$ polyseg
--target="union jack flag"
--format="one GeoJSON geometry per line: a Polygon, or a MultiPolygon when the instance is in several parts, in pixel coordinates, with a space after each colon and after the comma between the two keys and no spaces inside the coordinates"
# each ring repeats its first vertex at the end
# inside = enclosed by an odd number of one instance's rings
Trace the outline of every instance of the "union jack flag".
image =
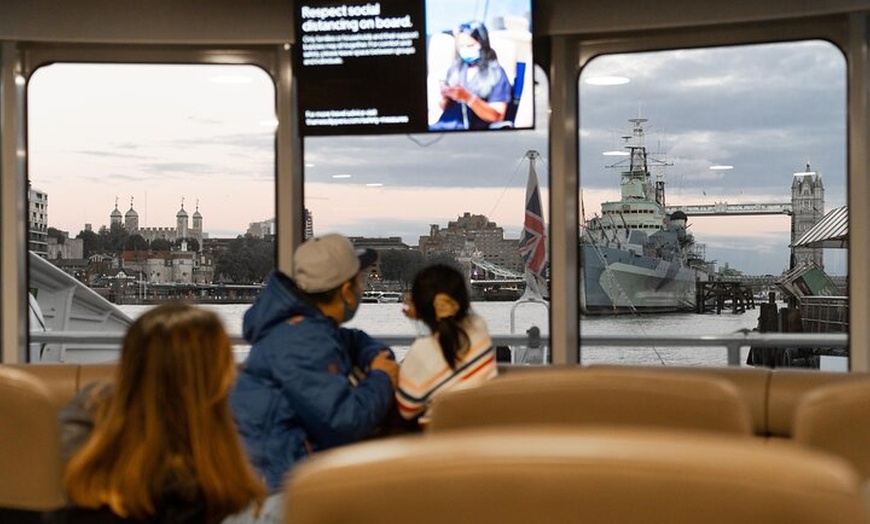
{"type": "Polygon", "coordinates": [[[526,271],[534,276],[537,284],[541,286],[545,283],[544,272],[546,257],[546,249],[545,228],[540,193],[534,165],[534,159],[530,157],[530,165],[526,193],[526,200],[524,228],[520,244],[520,253],[524,260],[526,271]]]}

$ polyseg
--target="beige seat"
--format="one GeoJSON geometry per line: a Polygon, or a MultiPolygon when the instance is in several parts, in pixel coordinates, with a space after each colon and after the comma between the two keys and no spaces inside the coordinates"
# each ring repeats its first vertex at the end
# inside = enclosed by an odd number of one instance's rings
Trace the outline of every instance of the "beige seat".
{"type": "Polygon", "coordinates": [[[76,364],[60,363],[62,364],[6,364],[2,366],[23,371],[38,378],[47,386],[53,397],[58,411],[66,406],[85,386],[95,381],[109,382],[113,381],[117,365],[113,363],[107,364],[102,363],[76,364]]]}
{"type": "Polygon", "coordinates": [[[748,408],[734,385],[714,376],[695,376],[685,373],[636,369],[576,369],[542,369],[532,373],[522,373],[498,378],[478,387],[450,392],[436,399],[431,411],[430,430],[434,432],[471,427],[518,425],[568,425],[647,426],[723,432],[739,435],[753,435],[748,408]]]}
{"type": "Polygon", "coordinates": [[[64,407],[75,395],[79,389],[79,372],[80,366],[76,364],[7,364],[3,366],[22,371],[39,379],[48,389],[58,410],[64,407]]]}
{"type": "Polygon", "coordinates": [[[775,370],[771,373],[770,390],[768,397],[768,427],[770,435],[778,437],[794,438],[795,418],[798,407],[805,398],[816,390],[823,389],[836,384],[870,382],[870,378],[867,373],[850,373],[824,372],[808,370],[775,370]]]}
{"type": "Polygon", "coordinates": [[[843,460],[796,446],[766,446],[763,440],[733,438],[717,434],[656,430],[552,428],[495,428],[380,440],[340,448],[318,455],[296,469],[287,481],[287,524],[326,524],[354,522],[387,524],[486,523],[591,523],[818,524],[866,522],[857,473],[843,460]]]}
{"type": "Polygon", "coordinates": [[[795,441],[839,455],[852,463],[865,479],[870,479],[870,382],[860,381],[833,385],[817,389],[804,396],[796,406],[793,433],[795,441]]]}
{"type": "Polygon", "coordinates": [[[0,522],[11,522],[21,519],[29,512],[50,512],[60,508],[64,503],[60,441],[56,402],[46,386],[37,378],[20,370],[4,366],[0,370],[0,509],[0,522]]]}
{"type": "Polygon", "coordinates": [[[756,368],[680,366],[674,367],[670,366],[661,368],[649,366],[601,364],[590,365],[590,369],[628,369],[645,370],[649,372],[659,372],[688,374],[692,376],[715,376],[735,386],[749,409],[751,416],[753,432],[756,436],[767,437],[768,433],[767,425],[768,421],[767,400],[771,370],[756,368]]]}

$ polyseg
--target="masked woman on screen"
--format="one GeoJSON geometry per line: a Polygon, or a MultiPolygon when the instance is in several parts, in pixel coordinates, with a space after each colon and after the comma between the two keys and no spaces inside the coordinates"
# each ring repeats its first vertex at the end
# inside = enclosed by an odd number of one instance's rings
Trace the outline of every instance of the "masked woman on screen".
{"type": "Polygon", "coordinates": [[[488,129],[491,124],[503,121],[511,96],[511,85],[504,70],[498,62],[495,51],[491,48],[488,32],[484,24],[476,21],[461,24],[455,34],[457,57],[448,70],[441,91],[442,99],[440,104],[443,112],[439,120],[429,128],[433,130],[488,129]]]}

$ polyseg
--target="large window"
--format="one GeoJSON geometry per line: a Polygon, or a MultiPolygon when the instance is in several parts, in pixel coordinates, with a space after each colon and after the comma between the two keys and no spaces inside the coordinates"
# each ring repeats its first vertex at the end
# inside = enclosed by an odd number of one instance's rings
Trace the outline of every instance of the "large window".
{"type": "MultiPolygon", "coordinates": [[[[728,300],[722,314],[694,314],[700,301],[715,309],[715,296],[733,281],[766,303],[770,291],[776,293],[778,307],[790,307],[804,313],[803,324],[764,326],[763,330],[813,330],[806,305],[830,298],[832,311],[839,311],[842,322],[825,330],[847,330],[846,299],[829,295],[846,295],[846,250],[804,246],[793,250],[789,247],[823,217],[846,204],[846,114],[845,62],[839,50],[825,41],[802,42],[612,55],[595,58],[583,69],[580,79],[580,136],[582,223],[581,273],[584,334],[722,334],[759,327],[759,308],[733,314],[728,300]],[[698,298],[697,280],[701,281],[702,298],[698,298]]],[[[623,349],[587,347],[583,351],[583,362],[640,362],[660,364],[725,364],[723,349],[646,347],[623,349]]],[[[778,357],[793,363],[819,366],[820,354],[807,352],[780,353],[778,357]]],[[[761,356],[742,354],[742,362],[761,356]]]]}
{"type": "MultiPolygon", "coordinates": [[[[380,265],[370,281],[366,300],[351,324],[375,334],[416,335],[421,328],[403,317],[398,299],[409,287],[414,275],[423,265],[440,261],[454,264],[468,275],[473,295],[473,308],[486,319],[493,334],[511,333],[511,308],[525,287],[523,260],[518,249],[524,223],[529,166],[528,151],[537,151],[535,166],[542,196],[545,222],[549,224],[547,180],[547,87],[543,71],[536,69],[537,122],[535,131],[523,131],[426,135],[306,138],[304,145],[305,175],[305,202],[309,233],[339,232],[349,236],[358,244],[379,249],[380,265]]],[[[548,326],[547,308],[539,304],[516,309],[513,331],[521,334],[534,325],[546,333],[548,326]]]]}
{"type": "MultiPolygon", "coordinates": [[[[254,66],[198,65],[56,64],[37,69],[28,84],[28,166],[31,210],[28,214],[32,253],[51,262],[51,266],[30,263],[30,289],[52,331],[70,329],[79,317],[68,309],[69,293],[62,275],[69,275],[133,317],[150,304],[169,298],[183,298],[213,305],[249,301],[275,263],[275,89],[267,73],[254,66]]],[[[222,306],[230,332],[240,333],[242,305],[222,306]]]]}

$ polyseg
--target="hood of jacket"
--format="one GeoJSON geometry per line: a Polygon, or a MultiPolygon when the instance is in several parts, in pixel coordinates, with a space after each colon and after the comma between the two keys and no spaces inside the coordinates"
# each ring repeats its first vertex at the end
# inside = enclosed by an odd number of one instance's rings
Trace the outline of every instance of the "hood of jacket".
{"type": "Polygon", "coordinates": [[[285,321],[289,318],[299,315],[308,317],[317,316],[324,316],[319,309],[299,297],[300,292],[292,278],[279,271],[275,271],[270,275],[265,287],[254,303],[245,313],[243,321],[243,336],[249,343],[254,344],[267,334],[272,327],[285,321]]]}

